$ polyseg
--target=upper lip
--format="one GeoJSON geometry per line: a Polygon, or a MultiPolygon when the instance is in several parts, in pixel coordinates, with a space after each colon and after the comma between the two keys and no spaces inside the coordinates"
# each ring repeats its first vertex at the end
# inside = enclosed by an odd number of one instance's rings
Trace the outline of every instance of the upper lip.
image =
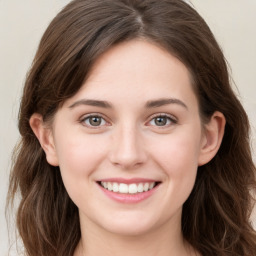
{"type": "Polygon", "coordinates": [[[158,180],[143,178],[132,178],[128,179],[124,178],[120,178],[116,177],[117,178],[109,178],[98,180],[98,182],[112,182],[128,184],[139,183],[144,183],[159,182],[158,180]]]}

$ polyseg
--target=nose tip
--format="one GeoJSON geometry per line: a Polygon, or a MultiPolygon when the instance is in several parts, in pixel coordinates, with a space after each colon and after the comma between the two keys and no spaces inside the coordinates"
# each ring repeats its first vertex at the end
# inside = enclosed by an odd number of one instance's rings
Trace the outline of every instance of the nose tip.
{"type": "Polygon", "coordinates": [[[142,139],[140,135],[134,130],[129,130],[131,131],[121,132],[119,136],[115,136],[114,140],[113,138],[113,143],[111,147],[112,148],[110,152],[110,159],[111,163],[123,169],[132,169],[137,168],[137,167],[142,165],[146,160],[146,152],[144,148],[142,139]]]}
{"type": "Polygon", "coordinates": [[[120,152],[118,157],[117,155],[113,160],[112,158],[112,164],[113,164],[117,166],[121,167],[121,169],[132,169],[136,168],[142,164],[142,160],[141,162],[138,158],[137,160],[135,155],[133,155],[133,156],[125,154],[121,155],[121,153],[120,152]]]}

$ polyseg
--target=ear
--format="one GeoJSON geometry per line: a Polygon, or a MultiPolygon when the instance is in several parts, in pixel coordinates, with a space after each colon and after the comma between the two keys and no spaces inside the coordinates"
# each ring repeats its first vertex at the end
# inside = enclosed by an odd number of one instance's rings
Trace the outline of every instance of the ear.
{"type": "Polygon", "coordinates": [[[55,147],[54,142],[52,131],[49,127],[46,127],[46,126],[41,115],[36,113],[34,113],[31,117],[29,121],[30,126],[37,138],[46,155],[47,162],[51,165],[54,166],[58,166],[58,160],[55,147]]]}
{"type": "Polygon", "coordinates": [[[224,116],[221,112],[216,111],[212,116],[209,122],[205,125],[204,124],[204,129],[202,139],[201,149],[199,157],[198,164],[199,166],[203,165],[207,163],[215,156],[219,149],[224,135],[226,120],[224,116]]]}

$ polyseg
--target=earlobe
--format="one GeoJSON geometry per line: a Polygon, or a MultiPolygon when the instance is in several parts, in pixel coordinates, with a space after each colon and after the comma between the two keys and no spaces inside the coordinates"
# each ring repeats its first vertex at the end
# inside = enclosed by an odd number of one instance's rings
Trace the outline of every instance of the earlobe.
{"type": "Polygon", "coordinates": [[[215,156],[219,149],[224,135],[226,120],[224,116],[221,112],[215,111],[210,120],[204,127],[204,132],[202,140],[201,149],[198,162],[198,165],[201,166],[207,163],[215,156]]]}
{"type": "Polygon", "coordinates": [[[41,115],[37,113],[34,113],[31,117],[29,121],[30,126],[38,140],[46,155],[47,162],[51,165],[54,166],[58,166],[58,160],[55,147],[52,133],[51,129],[44,124],[43,119],[41,115]]]}

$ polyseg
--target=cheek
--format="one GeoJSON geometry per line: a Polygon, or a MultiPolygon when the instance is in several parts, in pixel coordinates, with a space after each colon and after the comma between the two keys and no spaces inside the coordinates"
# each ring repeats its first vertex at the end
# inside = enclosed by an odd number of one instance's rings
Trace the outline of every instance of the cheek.
{"type": "Polygon", "coordinates": [[[162,166],[164,170],[168,170],[168,173],[175,175],[178,175],[188,171],[189,169],[193,169],[198,166],[198,160],[200,149],[200,139],[193,138],[192,136],[170,136],[170,138],[165,139],[162,143],[158,143],[158,147],[154,151],[154,156],[162,166]]]}
{"type": "Polygon", "coordinates": [[[174,209],[180,209],[188,198],[194,186],[197,173],[197,166],[198,168],[197,160],[198,156],[197,151],[198,151],[195,143],[187,143],[189,140],[184,141],[182,140],[177,141],[173,140],[173,145],[168,146],[168,148],[166,144],[166,153],[162,152],[161,156],[159,151],[159,157],[163,157],[161,158],[162,168],[165,172],[168,186],[166,188],[166,198],[165,202],[169,210],[171,206],[174,209]]]}
{"type": "Polygon", "coordinates": [[[181,201],[185,201],[189,195],[194,185],[197,172],[198,164],[198,160],[200,149],[200,136],[194,135],[195,136],[190,136],[186,134],[182,136],[171,136],[160,143],[159,144],[152,154],[155,160],[161,168],[165,175],[167,181],[170,186],[168,188],[170,194],[175,194],[177,200],[181,201]]]}
{"type": "Polygon", "coordinates": [[[97,168],[100,164],[103,158],[104,153],[104,149],[100,147],[99,141],[89,137],[71,134],[66,133],[64,137],[60,137],[56,138],[56,148],[57,156],[59,161],[59,165],[62,178],[67,191],[70,196],[76,204],[76,199],[84,196],[85,189],[89,188],[93,181],[92,178],[92,174],[97,168]]]}
{"type": "Polygon", "coordinates": [[[63,182],[67,192],[72,200],[78,207],[78,208],[83,207],[88,208],[87,202],[90,202],[90,199],[93,195],[93,190],[95,185],[93,178],[93,173],[101,163],[103,157],[102,156],[104,151],[99,147],[99,143],[93,139],[87,138],[84,136],[70,136],[66,134],[65,138],[58,138],[58,143],[56,144],[57,156],[58,157],[60,170],[63,182]]]}
{"type": "Polygon", "coordinates": [[[57,138],[56,149],[57,155],[60,165],[61,169],[66,172],[70,172],[72,175],[76,173],[82,175],[90,173],[94,167],[100,160],[104,151],[99,140],[95,140],[94,138],[87,136],[74,135],[70,136],[67,133],[66,138],[61,137],[57,138]]]}

